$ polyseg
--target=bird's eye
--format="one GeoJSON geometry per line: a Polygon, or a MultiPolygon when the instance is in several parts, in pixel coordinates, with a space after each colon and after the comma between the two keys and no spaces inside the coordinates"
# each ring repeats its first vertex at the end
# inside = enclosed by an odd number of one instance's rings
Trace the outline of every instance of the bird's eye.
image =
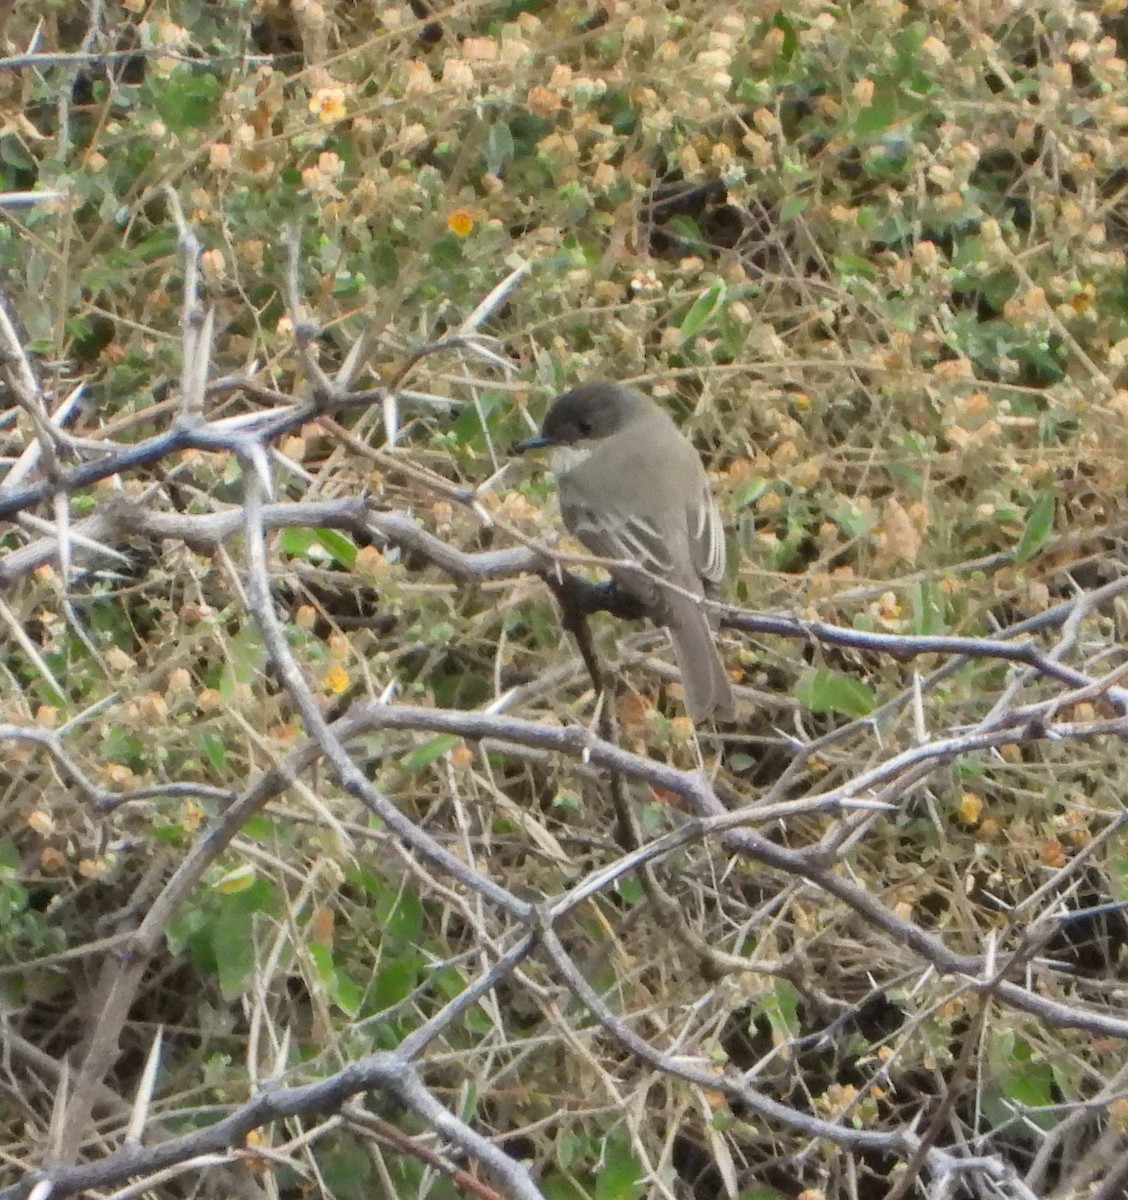
{"type": "Polygon", "coordinates": [[[593,426],[591,421],[586,418],[581,418],[577,423],[577,428],[582,437],[589,437],[593,431],[593,426]]]}

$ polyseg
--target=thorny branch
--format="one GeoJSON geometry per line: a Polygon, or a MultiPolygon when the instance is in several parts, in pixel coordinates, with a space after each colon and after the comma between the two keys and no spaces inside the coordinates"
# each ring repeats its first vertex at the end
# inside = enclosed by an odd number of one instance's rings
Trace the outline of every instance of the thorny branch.
{"type": "MultiPolygon", "coordinates": [[[[300,319],[299,260],[292,253],[287,293],[312,396],[296,401],[249,375],[208,382],[215,331],[211,315],[199,300],[195,238],[173,202],[186,262],[181,395],[166,429],[140,443],[76,437],[65,431],[66,407],[52,413],[6,305],[0,307],[0,355],[4,377],[28,423],[27,454],[0,485],[0,516],[19,520],[27,541],[0,560],[0,591],[11,590],[40,566],[57,565],[69,592],[79,573],[130,561],[124,545],[169,543],[225,563],[228,543],[243,543],[242,588],[271,666],[307,739],[232,794],[156,894],[103,949],[92,1024],[68,1087],[50,1162],[0,1193],[0,1200],[21,1200],[43,1181],[56,1197],[154,1175],[178,1164],[247,1160],[247,1134],[284,1118],[334,1113],[359,1094],[371,1091],[408,1109],[447,1146],[485,1167],[509,1195],[532,1198],[542,1194],[521,1163],[441,1103],[428,1085],[428,1050],[471,1009],[495,1003],[499,987],[517,984],[547,1010],[549,993],[533,985],[531,971],[547,971],[619,1050],[655,1072],[717,1093],[768,1123],[849,1150],[879,1150],[943,1181],[964,1170],[1002,1181],[1010,1170],[1001,1160],[941,1148],[939,1128],[866,1129],[774,1098],[756,1084],[756,1071],[734,1074],[686,1057],[673,1037],[644,1035],[613,1010],[588,979],[560,933],[583,908],[644,868],[671,869],[687,853],[712,851],[768,869],[779,895],[810,896],[857,921],[908,981],[944,980],[956,993],[975,992],[981,1013],[997,1005],[1045,1024],[1128,1041],[1128,1023],[1112,1005],[1072,994],[1033,953],[1054,928],[1055,916],[1035,913],[1003,957],[994,941],[960,947],[856,881],[848,857],[877,821],[899,814],[942,768],[1026,745],[1128,736],[1128,695],[1121,666],[1097,674],[1064,661],[1077,646],[1081,619],[1128,592],[1128,578],[1113,581],[987,638],[901,635],[858,630],[816,620],[715,605],[723,626],[740,635],[771,636],[903,661],[928,656],[942,663],[870,715],[818,737],[783,738],[793,760],[776,785],[759,791],[627,749],[580,726],[508,715],[520,692],[505,689],[479,712],[384,702],[354,702],[335,720],[326,715],[290,645],[275,601],[271,532],[291,528],[336,529],[417,559],[463,587],[501,583],[538,573],[577,611],[638,615],[623,597],[566,569],[579,560],[538,543],[483,509],[481,489],[458,489],[391,449],[373,450],[331,419],[360,406],[382,405],[390,445],[399,426],[398,397],[412,370],[436,354],[461,353],[495,365],[502,360],[478,328],[527,271],[523,265],[500,283],[457,330],[412,352],[385,389],[350,391],[364,356],[359,342],[334,380],[321,369],[312,351],[314,330],[300,319]],[[382,842],[410,873],[426,879],[479,933],[484,964],[478,974],[390,1052],[366,1056],[311,1083],[286,1083],[284,1071],[205,1130],[83,1158],[95,1111],[121,1111],[106,1083],[120,1054],[121,1036],[149,965],[186,900],[256,812],[306,781],[319,768],[379,822],[382,842]],[[530,767],[553,758],[638,792],[678,798],[683,814],[671,831],[649,837],[536,904],[499,884],[487,869],[434,836],[375,785],[357,750],[373,732],[450,734],[530,767]],[[282,437],[312,423],[426,495],[459,505],[477,522],[491,522],[513,544],[467,551],[428,529],[412,511],[382,508],[367,496],[275,501],[270,452],[282,437]],[[813,756],[921,706],[922,696],[971,660],[995,660],[1021,669],[987,716],[935,735],[920,727],[914,745],[883,754],[824,787],[793,791],[813,756]],[[203,512],[178,511],[152,486],[143,495],[117,486],[76,519],[70,500],[107,480],[133,480],[189,450],[228,454],[241,465],[241,500],[203,512]],[[782,823],[817,816],[828,822],[821,837],[797,849],[778,836],[782,823]],[[240,393],[259,409],[209,420],[209,404],[240,393]],[[1078,718],[1078,705],[1106,701],[1114,715],[1078,718]],[[1059,640],[1047,650],[1038,638],[1056,631],[1059,640]]],[[[0,739],[45,755],[58,778],[103,814],[163,789],[216,798],[217,790],[185,781],[114,792],[67,750],[78,720],[63,728],[0,726],[0,739]]],[[[1040,891],[1047,904],[1066,899],[1081,853],[1040,891]]],[[[729,953],[716,969],[781,970],[729,953]]],[[[135,1101],[130,1128],[145,1125],[148,1094],[135,1101]]],[[[802,971],[794,971],[797,985],[818,993],[802,971]]]]}

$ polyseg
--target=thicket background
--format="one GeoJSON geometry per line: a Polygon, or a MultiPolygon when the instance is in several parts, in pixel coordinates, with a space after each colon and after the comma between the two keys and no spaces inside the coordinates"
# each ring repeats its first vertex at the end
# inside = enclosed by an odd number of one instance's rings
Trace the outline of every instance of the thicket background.
{"type": "Polygon", "coordinates": [[[823,1197],[1122,1195],[1128,1174],[1125,782],[1125,479],[1128,456],[1128,28],[1122,0],[537,3],[14,2],[2,6],[0,168],[1,216],[0,681],[2,707],[0,1196],[26,1196],[45,1170],[57,1194],[298,1196],[823,1197]],[[731,566],[723,652],[741,696],[740,720],[695,742],[661,634],[598,615],[590,627],[619,684],[609,723],[548,588],[559,527],[549,479],[509,454],[563,387],[597,376],[630,381],[665,403],[704,454],[729,530],[731,566]]]}

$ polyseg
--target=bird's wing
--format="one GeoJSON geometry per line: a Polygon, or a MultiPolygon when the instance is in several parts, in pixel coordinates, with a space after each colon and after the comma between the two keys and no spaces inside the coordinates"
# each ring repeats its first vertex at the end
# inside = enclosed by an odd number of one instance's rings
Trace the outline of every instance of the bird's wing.
{"type": "Polygon", "coordinates": [[[668,577],[674,570],[673,557],[665,540],[654,525],[646,517],[635,515],[626,518],[620,511],[595,508],[577,501],[574,495],[568,496],[562,488],[561,509],[565,525],[592,553],[602,557],[633,562],[662,577],[668,577]]]}
{"type": "Polygon", "coordinates": [[[724,532],[719,511],[707,481],[704,481],[699,503],[689,514],[690,549],[694,568],[701,579],[711,584],[718,584],[724,577],[727,564],[724,532]]]}

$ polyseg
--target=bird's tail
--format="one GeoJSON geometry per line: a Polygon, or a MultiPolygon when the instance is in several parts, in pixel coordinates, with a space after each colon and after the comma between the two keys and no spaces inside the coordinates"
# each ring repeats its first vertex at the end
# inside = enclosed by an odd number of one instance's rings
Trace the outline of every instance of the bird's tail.
{"type": "Polygon", "coordinates": [[[696,725],[711,718],[731,720],[735,715],[735,701],[731,684],[716,647],[713,634],[703,611],[695,602],[687,597],[667,595],[668,625],[681,673],[688,713],[696,725]]]}

